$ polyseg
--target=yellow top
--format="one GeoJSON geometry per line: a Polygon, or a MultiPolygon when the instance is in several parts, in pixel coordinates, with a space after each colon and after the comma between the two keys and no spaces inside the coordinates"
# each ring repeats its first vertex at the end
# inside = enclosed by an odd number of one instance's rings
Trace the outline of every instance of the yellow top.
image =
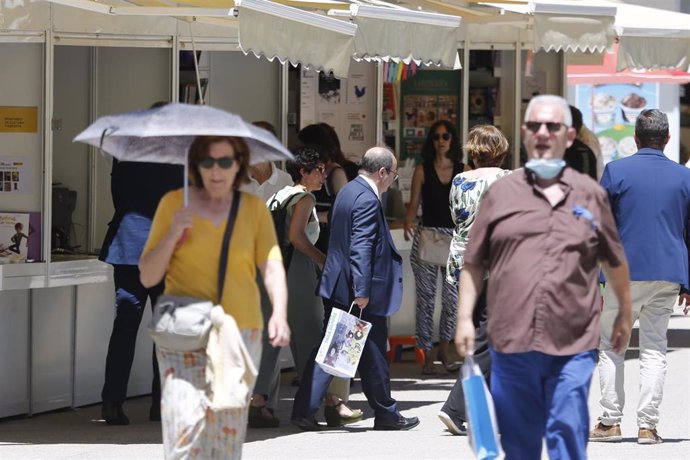
{"type": "MultiPolygon", "coordinates": [[[[246,193],[241,193],[240,205],[230,243],[225,283],[221,304],[226,312],[234,317],[239,328],[263,329],[259,290],[256,281],[256,267],[269,260],[282,260],[280,249],[277,243],[272,217],[263,201],[257,197],[246,193]]],[[[227,218],[217,228],[211,220],[201,218],[194,214],[192,227],[187,231],[183,241],[173,252],[165,278],[165,293],[210,300],[217,303],[218,269],[223,235],[225,230],[227,218]]],[[[175,214],[183,205],[183,190],[168,192],[159,203],[143,253],[144,255],[157,246],[168,232],[175,214]]]]}

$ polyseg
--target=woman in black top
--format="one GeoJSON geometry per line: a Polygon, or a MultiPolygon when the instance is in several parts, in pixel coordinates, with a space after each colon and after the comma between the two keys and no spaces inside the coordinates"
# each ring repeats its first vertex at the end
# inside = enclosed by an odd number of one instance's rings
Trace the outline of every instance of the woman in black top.
{"type": "Polygon", "coordinates": [[[410,260],[415,277],[416,293],[416,327],[417,347],[425,351],[425,362],[421,373],[429,375],[436,373],[431,352],[433,345],[433,319],[436,300],[436,288],[440,268],[442,284],[442,309],[439,332],[439,346],[438,357],[448,372],[456,371],[459,366],[449,361],[449,342],[454,336],[457,314],[457,289],[445,281],[445,267],[427,263],[419,259],[420,230],[424,229],[446,236],[450,242],[454,226],[450,213],[449,198],[452,179],[458,174],[469,169],[460,160],[460,142],[454,126],[450,122],[443,120],[432,125],[422,150],[422,163],[416,166],[412,180],[411,195],[404,226],[406,241],[413,237],[410,260]],[[414,223],[420,203],[422,207],[422,223],[415,228],[414,223]]]}

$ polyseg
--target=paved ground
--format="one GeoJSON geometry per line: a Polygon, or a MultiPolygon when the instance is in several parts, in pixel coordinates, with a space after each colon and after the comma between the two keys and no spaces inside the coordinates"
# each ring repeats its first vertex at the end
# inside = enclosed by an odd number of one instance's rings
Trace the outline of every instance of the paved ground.
{"type": "MultiPolygon", "coordinates": [[[[371,429],[373,422],[371,418],[344,429],[312,433],[301,432],[284,422],[279,429],[250,430],[244,450],[244,459],[469,459],[473,458],[465,437],[454,437],[445,432],[436,415],[454,381],[454,377],[446,374],[425,378],[419,375],[419,365],[412,363],[412,352],[406,352],[404,358],[410,361],[392,365],[394,394],[405,414],[418,416],[421,420],[419,427],[408,432],[376,432],[371,429]]],[[[136,398],[127,402],[125,408],[133,423],[126,427],[109,427],[99,420],[100,406],[95,406],[40,415],[34,417],[0,421],[0,460],[23,459],[120,459],[125,460],[162,458],[160,425],[147,421],[149,398],[136,398]]],[[[672,320],[669,336],[671,351],[668,356],[669,366],[659,431],[665,440],[664,445],[642,446],[636,444],[637,429],[633,411],[636,404],[639,363],[636,350],[630,350],[626,366],[626,385],[629,407],[622,426],[625,439],[623,443],[614,444],[592,443],[589,447],[589,458],[605,460],[654,459],[690,459],[690,398],[688,394],[690,386],[690,319],[677,315],[672,320]]],[[[282,392],[285,396],[279,416],[287,421],[294,388],[288,385],[293,374],[285,373],[282,392]]],[[[590,408],[593,421],[598,413],[597,400],[599,395],[598,378],[595,373],[590,400],[590,408]]],[[[353,389],[352,405],[371,413],[357,383],[353,389]]]]}

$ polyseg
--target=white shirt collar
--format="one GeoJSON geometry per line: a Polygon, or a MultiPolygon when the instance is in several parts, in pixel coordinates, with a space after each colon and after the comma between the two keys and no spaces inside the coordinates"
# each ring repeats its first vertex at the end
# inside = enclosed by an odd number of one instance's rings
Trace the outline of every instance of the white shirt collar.
{"type": "Polygon", "coordinates": [[[268,179],[267,181],[271,184],[275,185],[278,179],[278,175],[276,166],[275,166],[272,161],[270,164],[271,168],[271,174],[268,179]]]}
{"type": "Polygon", "coordinates": [[[269,177],[263,184],[259,184],[257,180],[250,174],[249,177],[250,181],[255,184],[256,188],[261,187],[266,183],[270,183],[268,184],[274,185],[277,183],[279,175],[278,174],[276,166],[271,162],[270,164],[271,170],[271,174],[269,177]]]}
{"type": "Polygon", "coordinates": [[[380,195],[377,187],[374,181],[365,175],[361,174],[359,176],[364,179],[367,183],[372,189],[378,198],[380,200],[381,200],[381,196],[380,195]]]}

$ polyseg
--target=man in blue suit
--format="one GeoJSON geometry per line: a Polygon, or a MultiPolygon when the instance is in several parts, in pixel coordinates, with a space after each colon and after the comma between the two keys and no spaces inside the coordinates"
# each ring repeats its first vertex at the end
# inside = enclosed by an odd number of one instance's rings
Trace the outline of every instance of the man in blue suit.
{"type": "MultiPolygon", "coordinates": [[[[387,319],[399,310],[402,297],[402,259],[393,242],[383,211],[380,197],[397,178],[397,160],[391,151],[383,147],[376,147],[367,151],[362,158],[358,177],[344,187],[338,194],[332,209],[329,248],[318,291],[327,306],[325,325],[333,307],[347,310],[354,301],[362,310],[362,318],[372,325],[358,368],[364,393],[375,414],[374,430],[406,430],[419,425],[418,417],[405,417],[398,411],[396,402],[391,395],[389,371],[386,356],[386,348],[388,336],[387,319]]],[[[317,350],[315,349],[305,371],[293,405],[292,423],[304,430],[317,430],[321,427],[313,417],[324,398],[332,377],[313,363],[317,350]]]]}
{"type": "MultiPolygon", "coordinates": [[[[667,115],[656,109],[644,110],[636,119],[635,138],[639,151],[630,157],[608,163],[600,182],[607,192],[630,268],[633,322],[639,318],[640,340],[640,391],[637,409],[638,444],[656,444],[663,441],[656,431],[667,364],[666,360],[668,323],[680,291],[682,300],[688,298],[688,255],[687,238],[690,231],[690,170],[666,157],[662,151],[670,139],[667,115]]],[[[620,426],[625,399],[624,388],[624,364],[625,348],[620,353],[612,350],[610,336],[611,326],[619,304],[608,287],[604,294],[604,305],[601,320],[601,340],[599,358],[602,414],[597,425],[590,434],[590,441],[622,441],[620,426]]]]}

